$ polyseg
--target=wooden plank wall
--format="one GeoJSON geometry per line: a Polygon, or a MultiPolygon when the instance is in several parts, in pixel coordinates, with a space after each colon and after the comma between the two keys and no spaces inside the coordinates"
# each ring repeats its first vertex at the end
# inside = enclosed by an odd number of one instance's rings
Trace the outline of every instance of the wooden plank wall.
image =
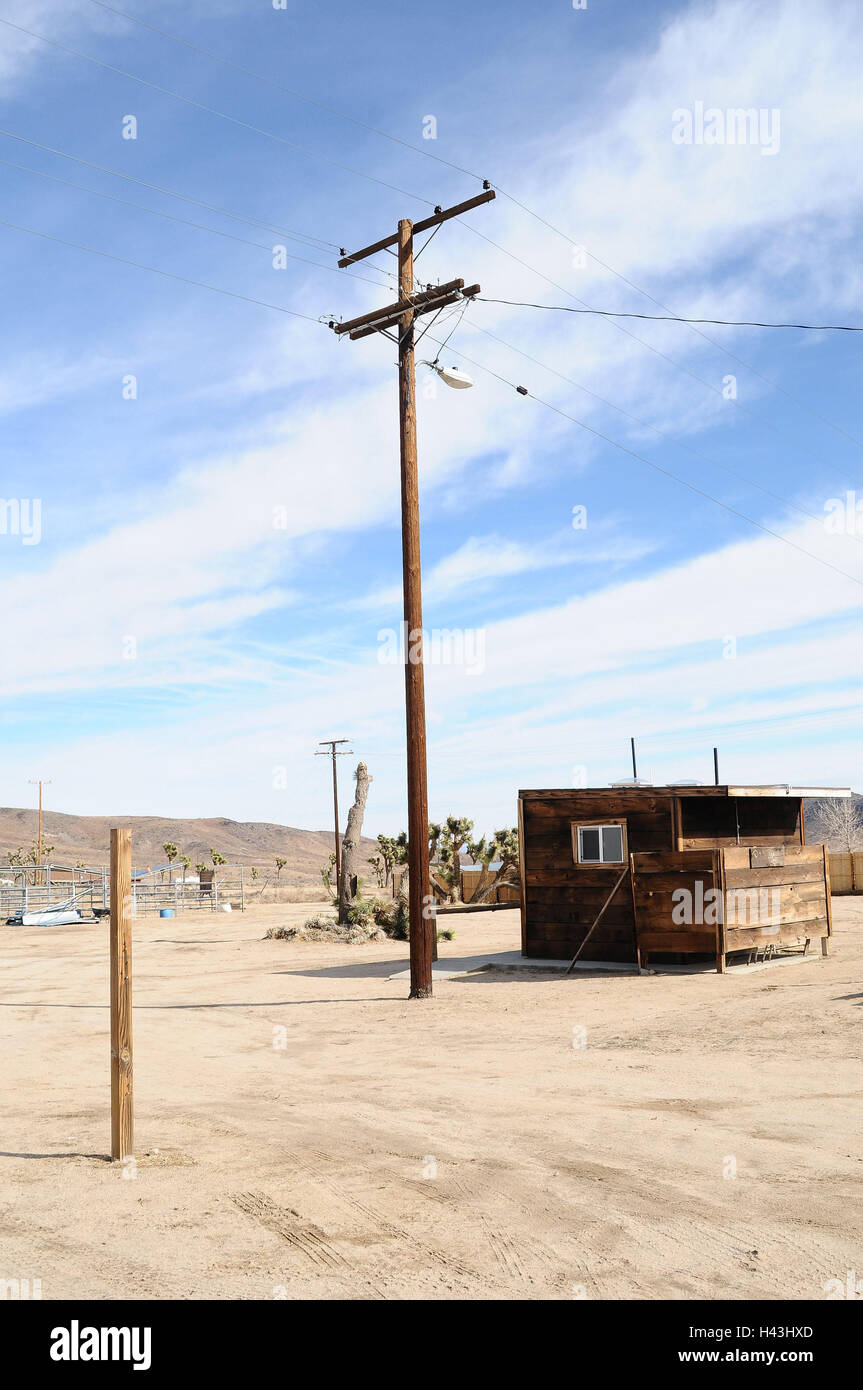
{"type": "MultiPolygon", "coordinates": [[[[688,850],[633,854],[632,858],[633,874],[633,892],[637,915],[637,938],[642,960],[652,952],[717,953],[721,945],[721,924],[703,920],[709,911],[714,892],[721,887],[716,853],[711,850],[688,850]],[[697,914],[702,918],[688,923],[674,920],[682,915],[676,908],[674,895],[682,889],[692,894],[693,907],[699,902],[707,904],[708,911],[697,914]]],[[[720,901],[715,899],[713,917],[720,917],[720,901]]]]}
{"type": "Polygon", "coordinates": [[[822,845],[786,845],[780,854],[785,863],[762,864],[757,850],[742,846],[721,849],[726,896],[726,938],[728,951],[764,945],[770,942],[789,944],[807,938],[814,939],[830,935],[830,927],[824,853],[822,845]]]}
{"type": "MultiPolygon", "coordinates": [[[[671,844],[671,798],[629,795],[624,791],[615,796],[574,790],[539,794],[523,793],[520,802],[521,854],[524,902],[523,953],[536,958],[569,959],[575,954],[619,875],[622,865],[578,866],[573,861],[571,823],[601,818],[611,821],[626,819],[629,849],[663,849],[671,844]]],[[[625,879],[581,958],[635,962],[634,910],[630,882],[625,879]]]]}

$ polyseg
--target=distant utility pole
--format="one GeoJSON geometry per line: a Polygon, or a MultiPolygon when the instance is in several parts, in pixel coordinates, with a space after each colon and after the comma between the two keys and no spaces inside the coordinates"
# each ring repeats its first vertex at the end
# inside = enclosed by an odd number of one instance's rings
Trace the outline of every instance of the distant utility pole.
{"type": "Polygon", "coordinates": [[[29,784],[34,785],[38,785],[39,790],[38,811],[38,834],[37,843],[38,863],[41,864],[42,857],[43,835],[43,796],[42,791],[43,785],[51,785],[51,779],[44,780],[40,779],[29,779],[29,784]]]}
{"type": "Polygon", "coordinates": [[[462,278],[414,292],[414,234],[437,228],[440,224],[495,198],[495,193],[486,185],[485,192],[446,210],[436,207],[433,215],[414,224],[410,219],[400,219],[397,232],[349,256],[343,252],[338,264],[341,269],[397,244],[399,293],[398,301],[344,323],[330,322],[330,327],[339,335],[347,333],[352,341],[380,332],[398,346],[403,583],[404,595],[404,648],[406,708],[411,999],[432,997],[432,962],[436,928],[434,913],[426,910],[431,904],[428,834],[428,811],[417,448],[414,341],[414,320],[479,293],[479,284],[465,288],[462,278]]]}
{"type": "Polygon", "coordinates": [[[331,756],[332,762],[334,813],[336,887],[337,898],[341,880],[340,871],[341,867],[340,838],[336,760],[338,756],[347,756],[352,754],[353,750],[337,751],[337,745],[351,741],[347,739],[321,740],[320,742],[330,751],[317,751],[315,756],[331,756]]]}
{"type": "Polygon", "coordinates": [[[637,770],[636,753],[635,740],[633,736],[631,739],[631,749],[632,763],[633,779],[637,781],[638,775],[637,770]]]}

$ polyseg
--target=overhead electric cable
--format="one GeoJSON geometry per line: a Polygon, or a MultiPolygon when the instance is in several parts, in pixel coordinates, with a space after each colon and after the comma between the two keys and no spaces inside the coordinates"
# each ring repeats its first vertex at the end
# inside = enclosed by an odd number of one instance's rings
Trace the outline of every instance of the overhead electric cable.
{"type": "Polygon", "coordinates": [[[702,324],[769,329],[795,329],[815,331],[830,331],[863,332],[863,326],[777,322],[765,322],[745,320],[729,320],[705,318],[686,318],[674,315],[653,315],[634,312],[605,310],[593,308],[573,308],[569,306],[550,305],[480,296],[475,296],[479,301],[506,305],[512,307],[522,307],[576,314],[594,315],[613,318],[631,318],[644,320],[678,322],[686,325],[702,324]]]}
{"type": "Polygon", "coordinates": [[[262,135],[298,152],[356,176],[363,178],[428,206],[434,206],[432,200],[401,188],[375,176],[349,166],[270,131],[252,124],[215,108],[99,59],[4,18],[0,17],[0,22],[6,26],[68,54],[162,94],[256,134],[262,135]]]}
{"type": "MultiPolygon", "coordinates": [[[[137,17],[105,0],[89,0],[96,6],[182,46],[276,88],[309,105],[313,106],[436,162],[483,182],[482,176],[440,156],[428,149],[401,138],[310,97],[271,78],[137,17]]],[[[689,319],[674,315],[668,307],[584,246],[585,254],[598,265],[677,320],[686,323],[694,333],[755,375],[773,389],[781,393],[811,415],[858,446],[863,447],[860,440],[819,412],[695,326],[699,322],[718,322],[689,319]]],[[[575,240],[495,182],[493,186],[499,194],[571,245],[575,244],[575,240]]]]}
{"type": "MultiPolygon", "coordinates": [[[[653,424],[644,420],[566,374],[526,352],[470,319],[468,326],[471,330],[482,334],[571,385],[638,425],[654,432],[661,438],[701,459],[711,466],[725,472],[811,520],[823,523],[824,517],[811,512],[783,495],[777,493],[737,470],[712,458],[690,444],[686,443],[653,424]]],[[[863,545],[863,537],[850,534],[849,538],[863,545]]]]}
{"type": "MultiPolygon", "coordinates": [[[[0,159],[2,165],[38,176],[71,188],[165,219],[248,246],[258,248],[272,254],[274,249],[271,245],[255,242],[243,237],[187,219],[100,191],[12,161],[0,159]]],[[[290,259],[339,276],[346,275],[380,288],[380,283],[360,274],[331,265],[310,260],[285,250],[284,254],[290,259]]]]}
{"type": "MultiPolygon", "coordinates": [[[[726,397],[720,387],[700,376],[689,368],[639,336],[615,319],[608,319],[611,325],[705,387],[723,400],[728,400],[737,408],[750,415],[775,433],[811,456],[824,465],[833,469],[852,482],[856,481],[852,474],[808,447],[735,397],[726,397]]],[[[464,222],[465,229],[493,246],[513,261],[534,273],[586,309],[591,307],[572,292],[504,247],[470,224],[464,222]]]]}
{"type": "Polygon", "coordinates": [[[321,323],[321,319],[275,304],[217,286],[194,280],[184,276],[110,253],[97,248],[64,239],[28,226],[0,219],[0,225],[23,232],[72,248],[85,251],[131,267],[148,271],[170,279],[264,307],[317,324],[321,323]]]}
{"type": "Polygon", "coordinates": [[[182,193],[178,192],[83,158],[0,127],[0,135],[70,161],[176,199],[250,226],[270,231],[280,236],[296,241],[320,252],[339,249],[335,243],[253,219],[182,193]]]}
{"type": "Polygon", "coordinates": [[[522,385],[513,382],[477,360],[460,353],[461,358],[482,370],[525,397],[529,397],[544,407],[575,424],[594,436],[719,507],[841,576],[863,588],[863,581],[803,547],[701,488],[617,441],[539,396],[522,385]]]}

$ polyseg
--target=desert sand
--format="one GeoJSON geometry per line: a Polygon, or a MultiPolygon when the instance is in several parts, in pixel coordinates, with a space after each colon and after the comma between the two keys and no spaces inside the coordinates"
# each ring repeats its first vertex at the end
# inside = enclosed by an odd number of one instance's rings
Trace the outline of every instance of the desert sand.
{"type": "MultiPolygon", "coordinates": [[[[84,925],[53,930],[0,927],[2,1098],[0,1173],[0,1279],[40,1279],[43,1298],[262,1299],[602,1299],[825,1298],[824,1284],[863,1269],[863,1156],[860,1095],[863,1048],[863,900],[837,899],[831,957],[747,973],[675,975],[488,973],[437,982],[432,1002],[409,1002],[406,981],[386,978],[407,963],[407,946],[390,941],[361,948],[262,939],[267,926],[303,919],[299,905],[136,921],[134,928],[135,1164],[110,1163],[107,928],[84,925]]],[[[518,947],[518,912],[509,910],[450,917],[458,937],[440,947],[443,958],[518,947]]]]}

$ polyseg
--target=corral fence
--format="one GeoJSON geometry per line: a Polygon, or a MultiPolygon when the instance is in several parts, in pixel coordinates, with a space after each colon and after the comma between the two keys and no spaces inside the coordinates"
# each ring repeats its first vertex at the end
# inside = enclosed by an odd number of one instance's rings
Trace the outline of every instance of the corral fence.
{"type": "MultiPolygon", "coordinates": [[[[0,922],[19,912],[45,911],[73,903],[84,914],[106,912],[110,909],[110,876],[107,866],[88,868],[50,864],[35,866],[0,866],[0,922]]],[[[247,897],[258,894],[261,886],[244,866],[226,866],[213,874],[212,882],[200,881],[196,875],[183,877],[181,871],[155,873],[141,869],[133,871],[131,894],[132,916],[155,915],[166,908],[178,913],[188,911],[219,911],[229,905],[232,910],[245,910],[247,897]]]]}
{"type": "Polygon", "coordinates": [[[863,893],[863,851],[845,852],[828,851],[831,894],[844,894],[863,893]]]}

